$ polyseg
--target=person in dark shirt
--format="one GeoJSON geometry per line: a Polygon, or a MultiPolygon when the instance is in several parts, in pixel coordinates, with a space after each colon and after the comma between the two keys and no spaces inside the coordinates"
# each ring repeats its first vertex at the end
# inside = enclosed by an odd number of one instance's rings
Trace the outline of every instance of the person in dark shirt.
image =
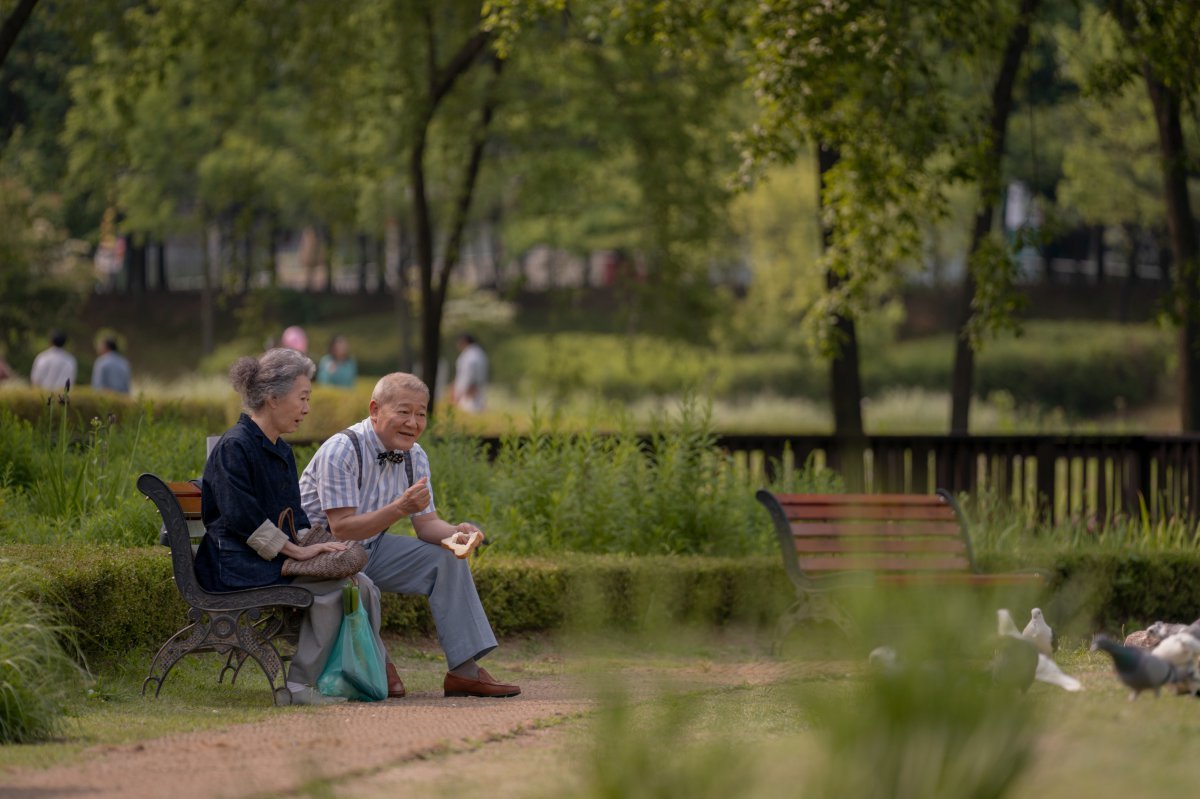
{"type": "MultiPolygon", "coordinates": [[[[195,572],[204,589],[217,592],[289,583],[281,571],[286,557],[304,561],[323,552],[345,550],[346,543],[334,541],[300,547],[291,533],[276,525],[283,511],[290,508],[298,530],[310,527],[301,503],[296,462],[289,445],[280,436],[294,432],[307,414],[314,365],[308,357],[292,349],[276,348],[258,358],[242,357],[230,368],[230,381],[241,397],[245,412],[214,446],[203,473],[201,514],[206,530],[196,555],[195,572]]],[[[297,578],[295,584],[314,593],[314,600],[301,626],[298,645],[287,674],[287,684],[294,704],[322,704],[346,700],[321,695],[314,686],[336,637],[343,617],[341,591],[347,580],[309,581],[297,578]]],[[[381,652],[387,653],[379,639],[379,592],[371,581],[362,573],[355,576],[381,652]]]]}

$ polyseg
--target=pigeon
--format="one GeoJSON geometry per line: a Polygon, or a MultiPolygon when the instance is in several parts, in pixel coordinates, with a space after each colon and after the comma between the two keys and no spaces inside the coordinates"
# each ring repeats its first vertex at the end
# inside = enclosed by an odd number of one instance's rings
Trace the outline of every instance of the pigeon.
{"type": "Polygon", "coordinates": [[[869,662],[872,667],[882,674],[893,676],[901,671],[896,651],[891,646],[879,646],[872,650],[869,655],[869,662]]]}
{"type": "Polygon", "coordinates": [[[997,612],[997,632],[999,638],[991,665],[991,674],[994,683],[1002,687],[1013,688],[1023,693],[1028,690],[1035,678],[1038,667],[1039,654],[1035,644],[1023,637],[1017,629],[1008,610],[1000,608],[997,612]]]}
{"type": "Polygon", "coordinates": [[[1162,685],[1176,680],[1176,672],[1172,664],[1141,649],[1124,646],[1113,641],[1104,634],[1098,634],[1093,638],[1092,650],[1102,649],[1110,655],[1113,661],[1115,670],[1121,682],[1131,689],[1130,700],[1136,700],[1143,690],[1151,690],[1159,697],[1162,685]]]}
{"type": "Polygon", "coordinates": [[[1196,675],[1197,660],[1200,655],[1200,640],[1187,632],[1179,632],[1166,638],[1151,651],[1152,655],[1170,663],[1176,671],[1177,690],[1181,693],[1190,693],[1193,689],[1193,682],[1196,675]]]}
{"type": "Polygon", "coordinates": [[[1140,630],[1132,632],[1126,636],[1123,642],[1125,646],[1136,647],[1147,650],[1151,650],[1160,643],[1162,639],[1153,635],[1148,630],[1140,630]]]}
{"type": "Polygon", "coordinates": [[[1054,660],[1046,655],[1039,652],[1036,666],[1035,679],[1040,682],[1058,686],[1069,692],[1077,692],[1083,690],[1083,685],[1076,679],[1064,673],[1054,660]]]}
{"type": "Polygon", "coordinates": [[[1031,619],[1022,632],[1024,637],[1034,642],[1040,653],[1048,657],[1052,655],[1052,630],[1044,620],[1042,612],[1039,608],[1033,608],[1031,612],[1031,619]]]}
{"type": "Polygon", "coordinates": [[[1175,624],[1162,621],[1156,621],[1146,629],[1147,633],[1161,641],[1171,636],[1188,629],[1188,625],[1180,624],[1175,624]]]}
{"type": "Polygon", "coordinates": [[[1002,636],[1021,637],[1021,633],[1016,626],[1014,621],[1010,613],[1007,609],[1002,608],[997,611],[997,633],[1002,636]]]}

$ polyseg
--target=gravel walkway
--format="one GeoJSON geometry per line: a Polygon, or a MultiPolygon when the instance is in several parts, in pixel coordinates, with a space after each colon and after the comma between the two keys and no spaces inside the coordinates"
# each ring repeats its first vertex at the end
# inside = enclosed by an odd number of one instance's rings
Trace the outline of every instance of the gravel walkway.
{"type": "MultiPolygon", "coordinates": [[[[175,734],[130,745],[94,747],[79,763],[46,769],[20,769],[7,772],[0,787],[0,799],[169,797],[173,799],[238,799],[268,795],[306,795],[305,787],[314,781],[330,780],[337,796],[381,795],[432,771],[456,769],[455,754],[496,747],[507,749],[553,749],[555,724],[585,714],[596,706],[596,699],[575,677],[557,676],[521,679],[523,694],[511,699],[446,699],[438,693],[415,693],[403,699],[374,703],[349,703],[206,732],[175,734]],[[430,755],[448,753],[449,757],[428,759],[430,755]],[[417,764],[416,774],[405,767],[417,764]]],[[[726,663],[671,670],[670,679],[698,687],[762,684],[781,679],[784,670],[778,663],[726,663]]],[[[636,672],[626,673],[624,683],[643,684],[636,672]]],[[[642,676],[649,691],[656,677],[650,669],[642,676]]]]}

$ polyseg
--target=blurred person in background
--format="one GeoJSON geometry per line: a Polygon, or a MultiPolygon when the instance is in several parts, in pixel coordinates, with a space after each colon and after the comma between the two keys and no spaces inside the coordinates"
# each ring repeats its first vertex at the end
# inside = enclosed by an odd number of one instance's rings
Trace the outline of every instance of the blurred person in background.
{"type": "Polygon", "coordinates": [[[307,335],[302,327],[293,325],[285,329],[280,340],[280,346],[298,351],[303,354],[307,354],[308,342],[307,335]]]}
{"type": "Polygon", "coordinates": [[[76,359],[64,348],[68,337],[60,330],[53,330],[50,337],[51,346],[37,355],[33,363],[30,376],[30,382],[34,386],[50,390],[64,390],[68,383],[76,384],[77,366],[76,359]]]}
{"type": "Polygon", "coordinates": [[[488,357],[473,335],[469,333],[463,333],[458,337],[456,344],[459,354],[456,360],[454,381],[451,390],[451,401],[453,405],[469,413],[480,413],[485,407],[484,391],[488,377],[488,357]]]}
{"type": "Polygon", "coordinates": [[[328,353],[321,358],[318,365],[317,383],[327,385],[349,388],[353,387],[357,376],[357,365],[355,359],[350,356],[348,342],[345,336],[339,334],[334,336],[331,340],[328,353]]]}
{"type": "Polygon", "coordinates": [[[93,389],[112,391],[125,394],[130,393],[131,383],[131,370],[129,362],[119,351],[118,343],[114,335],[105,335],[97,341],[98,357],[93,365],[91,385],[93,389]]]}

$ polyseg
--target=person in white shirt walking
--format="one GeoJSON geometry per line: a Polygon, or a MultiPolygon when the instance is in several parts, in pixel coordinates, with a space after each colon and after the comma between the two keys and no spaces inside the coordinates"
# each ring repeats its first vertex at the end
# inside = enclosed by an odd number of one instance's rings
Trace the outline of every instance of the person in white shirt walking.
{"type": "Polygon", "coordinates": [[[485,406],[484,389],[488,379],[488,357],[471,333],[464,333],[458,337],[456,344],[459,352],[455,366],[455,376],[451,391],[451,402],[460,409],[472,413],[481,412],[485,406]]]}
{"type": "Polygon", "coordinates": [[[51,346],[37,355],[31,369],[30,382],[34,386],[50,390],[64,390],[68,388],[67,384],[76,384],[77,366],[76,359],[64,349],[68,337],[62,331],[56,330],[51,333],[51,346]]]}

